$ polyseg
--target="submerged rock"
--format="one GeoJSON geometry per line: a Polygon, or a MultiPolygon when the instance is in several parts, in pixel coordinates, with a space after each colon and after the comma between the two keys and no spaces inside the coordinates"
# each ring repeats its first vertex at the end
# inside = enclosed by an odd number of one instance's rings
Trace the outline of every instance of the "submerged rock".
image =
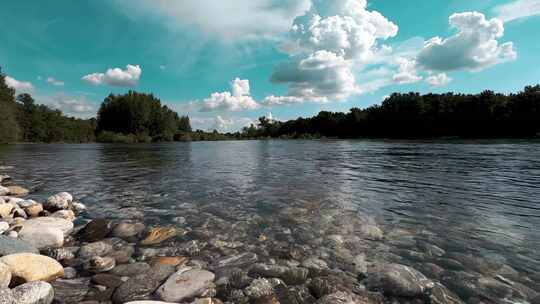
{"type": "Polygon", "coordinates": [[[138,275],[130,279],[118,287],[114,293],[112,299],[115,304],[120,304],[131,301],[142,300],[146,300],[171,274],[175,272],[175,267],[171,266],[154,266],[146,273],[138,275]]]}
{"type": "Polygon", "coordinates": [[[85,241],[90,242],[94,242],[99,241],[105,238],[111,232],[112,226],[112,221],[105,219],[95,219],[90,222],[80,231],[78,235],[85,241]]]}
{"type": "Polygon", "coordinates": [[[151,271],[151,267],[147,263],[141,262],[137,263],[135,263],[120,265],[117,266],[109,272],[112,274],[120,276],[124,276],[131,277],[137,275],[146,273],[150,271],[151,271]]]}
{"type": "Polygon", "coordinates": [[[143,240],[141,242],[142,245],[153,245],[161,243],[167,240],[176,236],[177,236],[178,232],[176,228],[172,227],[158,227],[151,229],[147,237],[143,240]]]}
{"type": "Polygon", "coordinates": [[[421,273],[410,267],[398,264],[381,264],[383,265],[378,265],[368,270],[367,286],[370,290],[381,291],[385,294],[393,296],[404,297],[416,297],[424,295],[427,290],[433,288],[434,284],[421,273]]]}
{"type": "Polygon", "coordinates": [[[63,268],[56,260],[45,256],[28,253],[19,253],[5,256],[0,258],[0,262],[8,266],[15,281],[23,283],[25,282],[40,281],[52,281],[63,276],[64,273],[63,268]]]}
{"type": "Polygon", "coordinates": [[[435,283],[434,287],[431,289],[429,297],[430,301],[431,304],[464,304],[464,302],[455,294],[443,285],[439,283],[435,283]]]}
{"type": "Polygon", "coordinates": [[[211,287],[211,285],[215,278],[214,274],[208,271],[202,270],[180,270],[169,277],[165,283],[161,286],[160,286],[156,292],[159,298],[165,301],[176,302],[180,302],[186,299],[190,299],[202,295],[205,290],[211,287]]]}
{"type": "Polygon", "coordinates": [[[81,247],[78,253],[80,258],[84,260],[89,259],[95,256],[104,256],[106,255],[113,250],[113,246],[110,244],[103,241],[98,241],[100,242],[95,242],[84,245],[81,247]]]}
{"type": "Polygon", "coordinates": [[[89,260],[84,263],[84,269],[90,272],[94,273],[98,273],[105,272],[109,271],[115,267],[116,263],[114,259],[109,257],[102,257],[96,256],[89,259],[89,260]]]}
{"type": "Polygon", "coordinates": [[[117,225],[113,228],[112,235],[119,238],[126,239],[138,236],[139,235],[145,230],[145,226],[143,223],[137,222],[134,223],[130,222],[122,222],[117,225]]]}
{"type": "Polygon", "coordinates": [[[53,302],[54,296],[54,291],[52,285],[46,282],[39,281],[37,282],[32,282],[26,283],[17,287],[12,290],[13,296],[15,300],[14,304],[49,304],[53,302]]]}

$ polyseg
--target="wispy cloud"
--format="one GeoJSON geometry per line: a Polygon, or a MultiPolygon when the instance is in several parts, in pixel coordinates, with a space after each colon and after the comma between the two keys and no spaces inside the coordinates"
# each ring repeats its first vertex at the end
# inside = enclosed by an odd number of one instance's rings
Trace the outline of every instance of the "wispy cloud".
{"type": "Polygon", "coordinates": [[[497,14],[498,18],[506,22],[508,22],[528,17],[540,15],[540,0],[516,0],[506,4],[500,5],[494,8],[495,13],[497,14]]]}

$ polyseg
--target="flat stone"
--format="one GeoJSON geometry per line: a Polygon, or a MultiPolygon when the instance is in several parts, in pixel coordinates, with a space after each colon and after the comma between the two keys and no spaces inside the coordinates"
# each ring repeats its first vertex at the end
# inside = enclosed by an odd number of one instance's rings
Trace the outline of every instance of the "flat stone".
{"type": "Polygon", "coordinates": [[[74,279],[70,280],[59,279],[51,283],[54,289],[55,293],[54,299],[55,303],[67,304],[76,303],[80,303],[84,300],[90,289],[90,279],[86,278],[82,278],[78,279],[74,279]]]}
{"type": "Polygon", "coordinates": [[[9,285],[11,281],[12,276],[10,268],[6,265],[2,263],[0,263],[0,289],[7,288],[9,285]]]}
{"type": "Polygon", "coordinates": [[[8,186],[9,194],[10,195],[18,197],[22,197],[28,195],[29,191],[29,190],[19,186],[8,186]]]}
{"type": "Polygon", "coordinates": [[[39,228],[34,225],[26,226],[19,232],[18,237],[22,240],[26,242],[39,249],[52,248],[59,248],[63,246],[64,242],[64,235],[63,231],[57,228],[49,227],[45,227],[39,228]]]}
{"type": "Polygon", "coordinates": [[[49,228],[56,228],[61,230],[65,236],[69,235],[73,231],[74,225],[72,222],[61,218],[47,217],[38,217],[40,218],[35,218],[27,220],[20,224],[22,227],[21,231],[27,228],[34,228],[38,229],[49,228]]]}
{"type": "Polygon", "coordinates": [[[210,287],[215,278],[214,274],[208,271],[202,270],[190,270],[186,271],[180,270],[174,274],[161,286],[160,286],[156,292],[159,298],[165,301],[176,302],[180,302],[184,300],[200,296],[204,291],[210,287]]]}
{"type": "Polygon", "coordinates": [[[121,278],[121,277],[116,275],[104,273],[99,273],[101,274],[97,274],[92,277],[92,282],[96,284],[105,286],[111,288],[115,288],[123,284],[124,282],[121,278]]]}
{"type": "Polygon", "coordinates": [[[54,291],[52,285],[46,282],[39,281],[33,282],[26,283],[17,287],[12,290],[14,298],[16,299],[16,304],[49,304],[53,302],[54,296],[54,291]]]}
{"type": "Polygon", "coordinates": [[[175,237],[178,233],[177,229],[173,227],[157,227],[152,229],[151,229],[147,237],[143,240],[141,242],[142,245],[153,245],[161,243],[171,238],[175,237]]]}
{"type": "Polygon", "coordinates": [[[8,266],[12,275],[12,280],[23,283],[25,282],[40,281],[52,281],[63,276],[64,272],[63,267],[55,260],[49,257],[30,253],[18,253],[5,256],[0,258],[0,262],[8,266]]]}
{"type": "Polygon", "coordinates": [[[132,301],[141,300],[147,300],[150,295],[175,271],[175,267],[171,266],[166,266],[156,265],[146,273],[138,275],[130,279],[117,288],[113,295],[113,302],[116,304],[120,304],[132,301]]]}
{"type": "Polygon", "coordinates": [[[141,262],[136,263],[119,265],[112,269],[109,273],[120,276],[125,276],[130,277],[141,274],[146,273],[151,270],[151,266],[146,263],[142,262],[141,262]]]}
{"type": "Polygon", "coordinates": [[[144,231],[146,227],[143,223],[137,222],[134,223],[130,222],[122,222],[117,225],[113,228],[112,235],[119,238],[126,239],[138,236],[139,235],[144,231]]]}
{"type": "Polygon", "coordinates": [[[49,211],[55,211],[67,209],[69,208],[69,204],[71,203],[73,199],[72,195],[66,192],[62,192],[48,198],[46,202],[45,204],[44,202],[44,208],[49,211]]]}
{"type": "Polygon", "coordinates": [[[93,242],[101,240],[107,237],[111,231],[112,227],[112,221],[105,219],[95,219],[86,225],[78,234],[84,241],[93,242]]]}
{"type": "Polygon", "coordinates": [[[377,291],[381,291],[387,295],[407,297],[415,297],[424,295],[426,291],[427,291],[434,287],[434,283],[425,277],[423,274],[412,268],[404,265],[396,264],[383,264],[370,268],[368,271],[367,287],[371,290],[377,291]]]}
{"type": "Polygon", "coordinates": [[[8,236],[0,235],[0,256],[2,256],[19,253],[31,253],[38,254],[39,250],[27,242],[17,239],[8,236]]]}

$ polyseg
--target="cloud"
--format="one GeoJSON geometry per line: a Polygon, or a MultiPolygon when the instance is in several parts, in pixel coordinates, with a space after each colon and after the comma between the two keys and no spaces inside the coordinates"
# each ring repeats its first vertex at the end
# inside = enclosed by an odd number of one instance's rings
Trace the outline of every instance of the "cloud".
{"type": "Polygon", "coordinates": [[[272,83],[283,84],[288,86],[287,96],[271,96],[266,98],[265,103],[274,105],[312,101],[324,102],[332,100],[343,100],[354,94],[362,93],[358,84],[353,69],[363,64],[368,64],[380,50],[377,40],[383,40],[396,36],[398,31],[398,26],[388,20],[377,11],[367,11],[367,0],[336,0],[331,2],[319,0],[315,1],[310,11],[295,19],[294,23],[290,30],[289,38],[280,49],[290,55],[290,60],[276,66],[271,78],[272,83]]]}
{"type": "Polygon", "coordinates": [[[393,76],[393,81],[399,84],[408,84],[417,82],[423,79],[421,76],[417,75],[417,65],[415,61],[403,57],[399,57],[395,60],[397,60],[399,67],[398,73],[393,76]]]}
{"type": "Polygon", "coordinates": [[[129,15],[137,14],[153,17],[160,22],[164,22],[173,30],[185,30],[186,27],[193,26],[205,34],[211,35],[226,41],[233,41],[257,38],[271,38],[286,32],[292,23],[295,17],[302,14],[310,8],[311,0],[228,0],[224,1],[208,0],[182,0],[178,1],[162,0],[116,0],[122,10],[126,10],[129,15]]]}
{"type": "Polygon", "coordinates": [[[242,80],[237,78],[230,83],[231,87],[232,93],[227,91],[213,93],[210,97],[203,100],[201,106],[200,111],[204,112],[217,111],[230,111],[251,110],[259,108],[261,106],[250,96],[250,87],[249,80],[242,80]]]}
{"type": "Polygon", "coordinates": [[[444,86],[450,83],[453,80],[445,73],[438,73],[440,74],[435,74],[430,76],[426,78],[426,82],[433,87],[444,86]]]}
{"type": "Polygon", "coordinates": [[[451,15],[449,19],[450,25],[458,31],[455,35],[445,39],[439,37],[435,37],[427,41],[418,56],[417,60],[419,65],[426,70],[446,72],[460,70],[479,71],[500,63],[515,60],[517,55],[512,42],[501,43],[500,45],[498,39],[502,38],[504,31],[504,23],[499,19],[495,18],[487,20],[483,14],[476,12],[466,12],[451,15]]]}
{"type": "Polygon", "coordinates": [[[540,15],[540,0],[516,0],[506,4],[495,7],[494,11],[499,19],[505,22],[508,22],[516,20],[533,16],[540,15]]]}
{"type": "Polygon", "coordinates": [[[246,126],[248,126],[254,122],[251,118],[243,117],[225,117],[218,115],[214,117],[190,117],[190,121],[194,130],[198,129],[202,130],[209,131],[217,130],[221,132],[235,132],[246,126]]]}
{"type": "Polygon", "coordinates": [[[139,80],[142,73],[142,70],[139,65],[130,65],[128,64],[125,71],[119,68],[115,68],[109,69],[104,73],[95,73],[84,76],[82,80],[88,83],[96,86],[101,85],[105,85],[121,87],[129,87],[136,86],[139,80]]]}
{"type": "Polygon", "coordinates": [[[47,83],[52,85],[55,86],[63,86],[66,84],[62,81],[60,81],[52,77],[48,77],[46,81],[47,83]]]}
{"type": "Polygon", "coordinates": [[[20,81],[16,79],[6,75],[5,79],[6,85],[14,89],[19,93],[29,93],[34,91],[34,87],[32,83],[30,82],[20,81]]]}
{"type": "Polygon", "coordinates": [[[65,114],[69,116],[77,117],[82,118],[86,118],[95,117],[97,110],[94,104],[89,101],[84,97],[80,97],[68,96],[62,93],[52,96],[42,98],[44,103],[52,107],[61,111],[65,114]]]}

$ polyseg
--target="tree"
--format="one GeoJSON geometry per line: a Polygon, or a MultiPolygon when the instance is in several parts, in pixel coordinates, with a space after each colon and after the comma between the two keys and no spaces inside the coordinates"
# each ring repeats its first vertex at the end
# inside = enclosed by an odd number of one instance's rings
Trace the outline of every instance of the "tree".
{"type": "Polygon", "coordinates": [[[17,120],[16,113],[15,90],[7,86],[5,79],[5,75],[3,75],[0,68],[0,143],[4,143],[13,142],[19,140],[19,131],[20,131],[17,120]]]}

